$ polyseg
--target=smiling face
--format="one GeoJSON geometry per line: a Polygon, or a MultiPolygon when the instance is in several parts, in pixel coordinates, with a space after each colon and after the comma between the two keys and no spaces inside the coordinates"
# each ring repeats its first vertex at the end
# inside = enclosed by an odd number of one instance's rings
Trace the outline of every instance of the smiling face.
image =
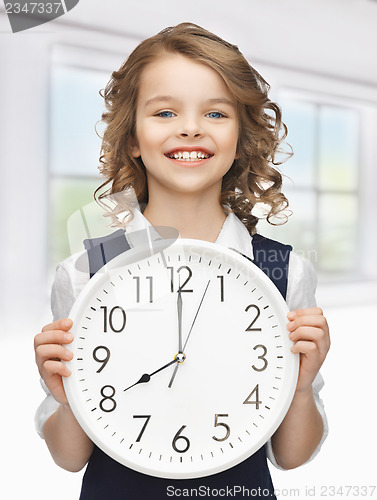
{"type": "Polygon", "coordinates": [[[210,192],[220,196],[222,178],[232,165],[236,155],[239,126],[235,100],[218,73],[212,69],[187,57],[172,53],[162,57],[147,65],[143,71],[140,82],[136,113],[136,136],[132,153],[134,157],[141,157],[146,168],[149,196],[156,194],[166,195],[170,193],[199,193],[208,195],[210,192]]]}

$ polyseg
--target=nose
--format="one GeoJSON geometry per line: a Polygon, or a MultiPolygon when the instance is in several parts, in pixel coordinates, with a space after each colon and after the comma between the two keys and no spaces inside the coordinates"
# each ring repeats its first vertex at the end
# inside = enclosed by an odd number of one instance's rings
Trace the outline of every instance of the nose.
{"type": "Polygon", "coordinates": [[[185,138],[190,137],[197,138],[202,136],[204,132],[199,119],[194,117],[187,117],[182,119],[180,123],[178,131],[178,135],[185,138]]]}

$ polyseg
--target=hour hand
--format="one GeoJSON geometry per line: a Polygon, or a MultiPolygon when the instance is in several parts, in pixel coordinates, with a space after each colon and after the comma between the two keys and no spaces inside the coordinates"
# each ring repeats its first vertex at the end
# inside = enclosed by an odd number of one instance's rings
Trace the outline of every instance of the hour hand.
{"type": "Polygon", "coordinates": [[[175,363],[179,362],[179,358],[176,356],[174,359],[160,368],[156,370],[150,374],[144,373],[138,381],[125,389],[124,388],[124,392],[133,387],[137,385],[142,383],[146,383],[150,381],[151,377],[161,371],[175,363]]]}
{"type": "Polygon", "coordinates": [[[177,372],[179,365],[177,364],[174,370],[170,381],[168,385],[169,388],[171,388],[177,372]]]}

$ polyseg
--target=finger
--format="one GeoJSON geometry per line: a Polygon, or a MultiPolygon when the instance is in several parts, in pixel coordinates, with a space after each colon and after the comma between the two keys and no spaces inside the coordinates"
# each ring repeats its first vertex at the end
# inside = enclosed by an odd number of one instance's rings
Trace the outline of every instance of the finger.
{"type": "Polygon", "coordinates": [[[292,331],[296,329],[301,326],[308,326],[320,328],[327,332],[328,332],[328,326],[327,321],[325,317],[321,315],[304,315],[302,316],[295,316],[287,325],[288,331],[292,331]]]}
{"type": "Polygon", "coordinates": [[[323,330],[319,328],[308,326],[301,326],[293,331],[289,334],[289,338],[294,341],[302,340],[306,340],[313,341],[317,343],[322,341],[325,337],[323,330]]]}
{"type": "Polygon", "coordinates": [[[71,373],[71,372],[66,365],[65,365],[60,361],[50,360],[46,360],[48,361],[45,361],[42,367],[42,376],[45,381],[47,377],[52,377],[56,375],[63,377],[68,377],[71,373]]]}
{"type": "Polygon", "coordinates": [[[71,319],[67,318],[63,319],[61,319],[46,325],[42,328],[42,332],[53,330],[62,330],[67,331],[71,328],[73,323],[71,319]]]}
{"type": "Polygon", "coordinates": [[[56,344],[43,344],[38,346],[36,350],[36,357],[38,365],[42,365],[46,360],[50,359],[70,361],[73,357],[73,353],[64,347],[60,345],[56,344]]]}
{"type": "Polygon", "coordinates": [[[302,340],[314,342],[317,346],[320,353],[325,355],[329,349],[330,344],[328,335],[320,328],[310,327],[303,326],[298,328],[294,331],[289,334],[289,337],[292,341],[297,342],[302,340]]]}
{"type": "Polygon", "coordinates": [[[73,336],[71,333],[61,330],[52,330],[48,331],[45,331],[36,335],[34,338],[34,349],[41,345],[46,344],[68,344],[73,341],[73,336]]]}
{"type": "Polygon", "coordinates": [[[54,344],[43,345],[39,346],[36,350],[36,363],[40,374],[42,377],[43,369],[43,365],[49,360],[55,361],[59,361],[63,360],[66,361],[70,361],[73,357],[73,353],[61,346],[54,344]]]}
{"type": "Polygon", "coordinates": [[[300,316],[313,315],[323,315],[323,311],[321,308],[317,307],[311,307],[313,308],[308,308],[298,309],[291,311],[288,313],[288,317],[291,318],[291,316],[296,317],[300,316]]]}
{"type": "Polygon", "coordinates": [[[300,353],[305,355],[309,357],[320,357],[319,349],[318,349],[317,345],[313,342],[301,340],[294,344],[290,350],[294,353],[300,353]]]}

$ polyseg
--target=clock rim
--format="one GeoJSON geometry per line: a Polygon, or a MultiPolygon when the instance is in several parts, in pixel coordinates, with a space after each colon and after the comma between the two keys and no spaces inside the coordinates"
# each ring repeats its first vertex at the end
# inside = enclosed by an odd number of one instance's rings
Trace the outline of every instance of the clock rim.
{"type": "MultiPolygon", "coordinates": [[[[291,404],[296,389],[299,367],[299,354],[290,353],[290,360],[287,366],[287,375],[285,379],[285,385],[289,384],[287,393],[283,403],[280,408],[272,426],[251,447],[251,452],[247,451],[221,466],[216,466],[201,472],[191,472],[159,471],[150,467],[143,466],[124,458],[99,437],[84,417],[85,412],[80,410],[80,405],[76,405],[75,386],[73,376],[63,377],[63,384],[70,407],[77,421],[87,435],[102,451],[121,464],[143,474],[166,479],[192,479],[206,477],[223,472],[241,463],[257,452],[260,448],[266,444],[282,422],[291,404]]],[[[269,288],[276,304],[286,315],[289,311],[287,304],[277,287],[253,261],[236,250],[213,243],[195,239],[181,238],[172,240],[159,240],[153,242],[152,253],[150,246],[145,245],[125,251],[111,260],[100,269],[96,273],[83,288],[72,306],[69,317],[73,319],[78,315],[85,306],[87,300],[87,294],[99,288],[103,282],[107,280],[110,272],[119,267],[127,266],[151,256],[165,248],[169,248],[173,246],[194,246],[225,254],[239,262],[242,267],[250,267],[259,279],[269,288]],[[142,254],[142,258],[134,259],[142,254]]],[[[67,367],[71,369],[71,361],[62,361],[67,367]]],[[[70,350],[71,344],[65,346],[70,350]]],[[[294,344],[288,339],[288,343],[294,344]]]]}

